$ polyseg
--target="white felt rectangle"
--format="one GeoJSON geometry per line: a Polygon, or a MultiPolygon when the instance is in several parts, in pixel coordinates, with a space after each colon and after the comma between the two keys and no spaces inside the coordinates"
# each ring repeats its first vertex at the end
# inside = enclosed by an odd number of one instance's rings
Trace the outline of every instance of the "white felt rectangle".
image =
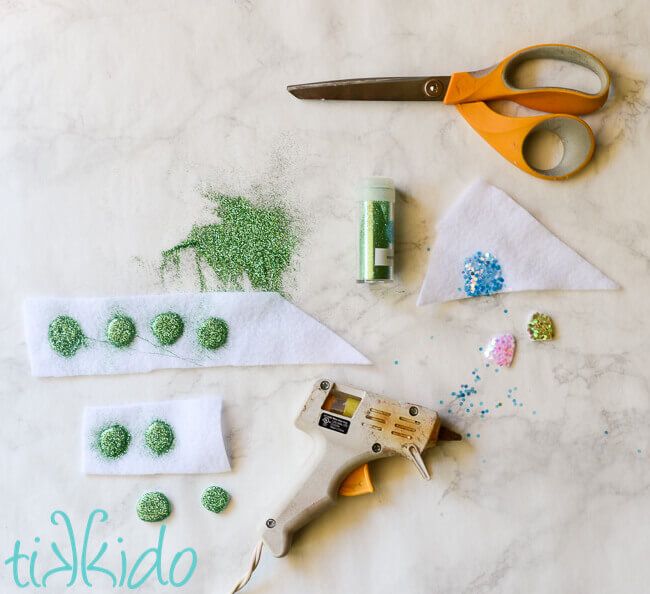
{"type": "Polygon", "coordinates": [[[171,294],[97,298],[40,298],[27,300],[25,308],[27,339],[33,376],[61,376],[145,372],[161,368],[306,364],[370,364],[365,357],[336,334],[275,292],[171,294]],[[60,315],[70,316],[78,322],[86,338],[85,344],[71,357],[61,356],[51,348],[48,339],[48,327],[60,315]],[[185,328],[182,337],[171,346],[161,347],[149,327],[154,316],[166,312],[176,312],[183,318],[185,328]],[[212,351],[201,346],[196,336],[201,323],[210,316],[225,320],[229,328],[228,339],[224,346],[212,351]],[[107,323],[116,314],[128,316],[135,322],[137,337],[129,347],[118,348],[109,343],[105,335],[107,323]]]}
{"type": "Polygon", "coordinates": [[[144,474],[175,474],[218,473],[231,470],[224,445],[221,422],[222,399],[217,396],[187,400],[178,400],[117,406],[103,406],[85,407],[84,412],[82,434],[83,472],[87,474],[116,474],[121,475],[144,474]],[[112,459],[102,456],[98,443],[100,432],[115,423],[124,426],[130,434],[131,440],[127,452],[120,457],[112,459]],[[161,455],[154,454],[145,444],[145,431],[154,420],[162,420],[170,425],[174,434],[173,446],[169,452],[161,455]]]}

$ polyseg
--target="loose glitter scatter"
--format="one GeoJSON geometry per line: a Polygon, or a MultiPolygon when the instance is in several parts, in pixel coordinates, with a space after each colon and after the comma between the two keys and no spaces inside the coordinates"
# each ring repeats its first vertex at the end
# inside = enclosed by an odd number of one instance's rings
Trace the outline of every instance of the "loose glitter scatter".
{"type": "Polygon", "coordinates": [[[115,424],[102,430],[99,436],[99,448],[101,453],[108,458],[117,458],[126,453],[131,439],[130,435],[124,426],[115,424]]]}
{"type": "Polygon", "coordinates": [[[201,499],[203,507],[207,510],[218,514],[226,508],[230,500],[230,496],[226,490],[217,486],[210,486],[204,490],[201,499]]]}
{"type": "Polygon", "coordinates": [[[172,448],[174,440],[174,435],[172,427],[167,423],[161,420],[156,420],[150,424],[145,433],[145,442],[151,451],[158,456],[165,454],[172,448]]]}
{"type": "Polygon", "coordinates": [[[138,501],[136,511],[138,516],[142,521],[149,522],[158,522],[167,518],[171,512],[171,505],[168,498],[162,492],[149,492],[142,495],[138,501]]]}
{"type": "Polygon", "coordinates": [[[168,250],[162,252],[161,276],[171,262],[178,270],[180,266],[180,254],[185,250],[193,250],[201,292],[207,290],[207,283],[201,264],[207,264],[214,272],[222,289],[230,290],[242,290],[242,284],[246,276],[253,289],[283,292],[284,274],[291,270],[293,257],[299,242],[297,231],[297,221],[286,206],[279,203],[256,206],[244,197],[227,196],[209,190],[202,196],[218,205],[214,212],[221,222],[202,226],[195,225],[185,240],[168,250]]]}
{"type": "Polygon", "coordinates": [[[552,340],[554,336],[554,332],[553,323],[550,317],[547,315],[537,312],[532,315],[528,325],[528,333],[530,338],[535,341],[541,341],[552,340]]]}
{"type": "Polygon", "coordinates": [[[214,350],[225,344],[228,336],[228,325],[223,319],[212,317],[204,321],[197,331],[197,337],[200,344],[204,347],[210,350],[214,350]]]}
{"type": "Polygon", "coordinates": [[[511,365],[514,355],[516,341],[513,335],[507,334],[501,334],[493,336],[484,351],[484,357],[502,367],[511,365]]]}
{"type": "Polygon", "coordinates": [[[50,346],[55,352],[64,357],[72,357],[85,343],[85,337],[81,328],[78,322],[69,316],[57,316],[50,324],[48,330],[48,338],[50,346]]]}
{"type": "Polygon", "coordinates": [[[172,312],[169,312],[157,315],[151,323],[151,328],[152,332],[161,345],[169,346],[175,343],[182,336],[184,329],[184,324],[180,315],[172,312]]]}
{"type": "Polygon", "coordinates": [[[501,290],[504,285],[504,280],[502,274],[501,267],[496,257],[488,252],[485,253],[478,251],[474,255],[465,259],[462,273],[463,275],[465,293],[468,297],[472,297],[482,295],[491,295],[501,290]]]}
{"type": "Polygon", "coordinates": [[[119,348],[123,348],[129,346],[133,341],[136,335],[136,329],[135,324],[131,318],[121,315],[116,315],[108,322],[106,329],[106,337],[111,344],[119,348]]]}

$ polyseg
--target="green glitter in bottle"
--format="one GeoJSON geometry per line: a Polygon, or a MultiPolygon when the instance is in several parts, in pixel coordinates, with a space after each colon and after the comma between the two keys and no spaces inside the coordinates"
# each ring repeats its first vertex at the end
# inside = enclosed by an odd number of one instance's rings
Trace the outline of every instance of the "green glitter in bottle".
{"type": "Polygon", "coordinates": [[[220,318],[210,317],[200,327],[197,332],[197,336],[199,343],[207,349],[214,350],[222,346],[226,342],[228,335],[228,326],[226,322],[220,318]]]}
{"type": "Polygon", "coordinates": [[[172,447],[174,439],[174,434],[171,426],[167,423],[157,419],[150,424],[145,433],[145,442],[152,452],[159,456],[168,452],[172,447]]]}
{"type": "Polygon", "coordinates": [[[64,357],[71,357],[76,354],[77,350],[85,345],[85,337],[81,328],[78,322],[72,318],[67,316],[57,316],[51,323],[48,329],[48,338],[51,348],[60,355],[64,357]]]}
{"type": "Polygon", "coordinates": [[[104,429],[99,436],[99,448],[102,454],[108,458],[116,458],[121,456],[126,453],[131,439],[130,435],[124,426],[116,424],[104,429]]]}
{"type": "Polygon", "coordinates": [[[375,177],[361,180],[358,191],[359,199],[358,271],[357,282],[362,283],[391,282],[393,278],[394,207],[395,197],[394,185],[392,179],[375,177]]]}
{"type": "Polygon", "coordinates": [[[161,276],[170,262],[178,269],[180,265],[180,254],[185,250],[193,250],[201,291],[207,290],[207,283],[201,267],[204,262],[213,270],[222,288],[241,290],[245,276],[255,290],[283,292],[283,275],[291,269],[291,263],[298,241],[295,231],[295,221],[286,207],[279,203],[266,206],[256,206],[244,197],[232,197],[209,191],[203,197],[217,203],[216,214],[220,222],[203,226],[194,226],[185,240],[162,253],[161,276]]]}
{"type": "Polygon", "coordinates": [[[106,336],[110,343],[119,348],[123,348],[129,346],[133,341],[136,335],[136,328],[132,319],[126,316],[120,315],[116,315],[108,322],[106,329],[106,336]]]}
{"type": "Polygon", "coordinates": [[[161,345],[173,345],[182,336],[184,329],[184,324],[180,315],[172,312],[168,312],[159,315],[154,318],[151,324],[151,329],[153,334],[157,338],[161,345]]]}
{"type": "Polygon", "coordinates": [[[226,508],[230,500],[230,497],[227,491],[220,487],[214,486],[210,486],[204,490],[201,499],[202,504],[204,508],[215,513],[220,513],[226,508]]]}
{"type": "Polygon", "coordinates": [[[136,511],[140,520],[147,522],[158,522],[167,518],[171,512],[171,505],[168,498],[162,492],[149,492],[142,495],[138,501],[136,511]]]}

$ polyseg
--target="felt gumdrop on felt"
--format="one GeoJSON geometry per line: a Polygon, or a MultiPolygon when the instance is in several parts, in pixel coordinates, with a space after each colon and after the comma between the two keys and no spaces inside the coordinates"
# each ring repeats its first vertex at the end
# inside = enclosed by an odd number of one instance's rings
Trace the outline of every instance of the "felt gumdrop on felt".
{"type": "Polygon", "coordinates": [[[507,334],[494,335],[484,350],[484,354],[485,358],[502,367],[511,365],[514,355],[516,341],[513,335],[507,334]]]}

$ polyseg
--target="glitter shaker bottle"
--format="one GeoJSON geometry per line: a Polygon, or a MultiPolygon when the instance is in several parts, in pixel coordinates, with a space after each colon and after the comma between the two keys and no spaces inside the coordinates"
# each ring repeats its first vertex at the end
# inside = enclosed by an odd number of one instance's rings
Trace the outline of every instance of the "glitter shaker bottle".
{"type": "Polygon", "coordinates": [[[364,283],[393,282],[394,237],[394,214],[395,192],[393,179],[381,177],[369,177],[361,180],[358,187],[357,197],[358,201],[358,271],[357,282],[364,283]]]}

